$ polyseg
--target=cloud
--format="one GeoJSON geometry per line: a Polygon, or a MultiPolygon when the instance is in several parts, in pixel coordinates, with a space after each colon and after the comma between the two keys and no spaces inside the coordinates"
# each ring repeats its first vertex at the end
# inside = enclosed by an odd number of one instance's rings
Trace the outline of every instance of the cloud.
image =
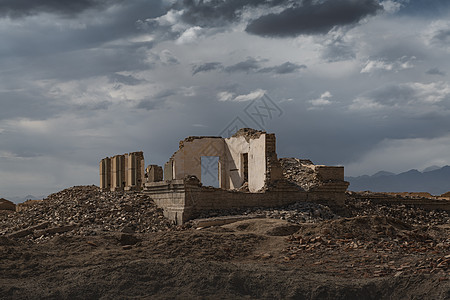
{"type": "Polygon", "coordinates": [[[138,85],[144,82],[145,82],[145,80],[139,79],[131,75],[124,75],[117,73],[115,73],[108,76],[109,78],[109,82],[118,85],[123,84],[127,85],[132,86],[138,85]]]}
{"type": "Polygon", "coordinates": [[[229,101],[233,100],[234,96],[234,93],[233,93],[226,91],[222,91],[224,92],[219,92],[217,95],[218,100],[221,101],[229,101]]]}
{"type": "Polygon", "coordinates": [[[305,65],[299,65],[294,63],[288,62],[283,63],[283,64],[275,66],[263,68],[257,71],[260,73],[272,73],[272,72],[276,74],[286,74],[293,73],[297,71],[302,69],[306,69],[308,67],[305,65]]]}
{"type": "Polygon", "coordinates": [[[161,51],[160,56],[159,54],[161,62],[165,65],[175,65],[180,63],[177,57],[172,54],[168,49],[164,49],[166,50],[161,51]]]}
{"type": "Polygon", "coordinates": [[[445,135],[441,137],[425,138],[383,139],[359,159],[348,164],[345,169],[347,177],[352,175],[371,174],[377,171],[383,170],[398,173],[411,169],[411,161],[416,162],[415,168],[422,169],[432,165],[444,166],[450,164],[450,155],[448,149],[450,146],[450,135],[445,135]]]}
{"type": "Polygon", "coordinates": [[[334,27],[355,24],[365,17],[376,14],[383,7],[375,0],[362,0],[358,1],[350,0],[332,0],[316,2],[308,0],[303,2],[303,5],[291,7],[277,14],[269,14],[252,21],[247,25],[246,30],[249,33],[269,37],[294,37],[303,34],[323,34],[328,32],[334,27]]]}
{"type": "Polygon", "coordinates": [[[446,74],[446,73],[440,70],[436,67],[435,67],[433,68],[432,68],[428,70],[427,70],[426,74],[433,75],[445,76],[446,74]]]}
{"type": "Polygon", "coordinates": [[[324,47],[320,56],[328,62],[335,62],[356,59],[356,47],[354,41],[353,42],[347,33],[340,28],[332,30],[323,38],[318,42],[324,47]]]}
{"type": "Polygon", "coordinates": [[[332,98],[332,94],[328,91],[327,91],[324,93],[317,99],[310,100],[309,103],[315,107],[317,107],[329,105],[332,103],[330,100],[332,98]]]}
{"type": "Polygon", "coordinates": [[[183,2],[174,6],[183,11],[181,18],[181,20],[189,24],[205,27],[220,27],[232,22],[238,21],[241,16],[242,10],[246,8],[261,6],[271,7],[290,2],[289,0],[218,0],[204,1],[184,0],[183,2]]]}
{"type": "Polygon", "coordinates": [[[237,95],[231,92],[226,91],[220,92],[217,95],[218,100],[221,101],[226,101],[245,102],[250,101],[258,99],[262,97],[266,94],[267,90],[258,89],[246,94],[237,95]]]}
{"type": "Polygon", "coordinates": [[[450,48],[450,22],[446,20],[439,20],[432,22],[424,32],[424,36],[429,45],[433,45],[445,48],[450,48]]]}
{"type": "Polygon", "coordinates": [[[360,73],[372,73],[382,71],[392,71],[397,72],[401,70],[412,69],[414,66],[413,62],[416,60],[416,57],[408,57],[404,56],[392,62],[380,59],[378,60],[368,60],[365,64],[365,66],[361,69],[360,73]]]}
{"type": "Polygon", "coordinates": [[[408,15],[424,17],[435,16],[443,14],[448,10],[450,4],[448,0],[435,0],[431,1],[427,0],[397,0],[403,4],[399,12],[400,15],[408,15]]]}
{"type": "Polygon", "coordinates": [[[245,61],[242,61],[232,65],[225,67],[222,63],[218,62],[211,62],[200,64],[194,64],[192,68],[192,75],[203,72],[216,71],[214,70],[223,71],[230,73],[243,72],[247,73],[251,72],[262,73],[272,73],[281,75],[293,73],[299,70],[308,68],[307,66],[302,64],[302,65],[290,62],[286,62],[282,64],[268,67],[262,67],[261,63],[268,60],[264,59],[256,59],[252,57],[248,57],[245,61]]]}
{"type": "Polygon", "coordinates": [[[431,112],[447,114],[450,113],[450,85],[444,82],[426,83],[409,83],[393,85],[389,85],[366,93],[356,98],[349,107],[352,110],[364,110],[368,111],[379,110],[389,110],[389,112],[394,113],[393,109],[397,109],[396,113],[416,115],[423,115],[431,112]]]}
{"type": "Polygon", "coordinates": [[[226,67],[224,70],[231,73],[234,72],[247,72],[254,71],[260,68],[260,61],[252,57],[248,57],[245,61],[242,61],[233,65],[226,67]]]}
{"type": "Polygon", "coordinates": [[[41,13],[48,13],[59,14],[68,17],[74,17],[79,13],[92,8],[100,8],[113,5],[122,1],[120,0],[114,0],[110,1],[104,0],[36,0],[32,1],[22,0],[4,0],[0,2],[0,16],[6,16],[14,18],[24,17],[41,13]]]}
{"type": "Polygon", "coordinates": [[[406,3],[395,1],[390,0],[386,0],[379,3],[383,6],[384,11],[388,12],[389,13],[395,13],[399,11],[405,4],[406,3]]]}
{"type": "Polygon", "coordinates": [[[203,72],[207,72],[215,70],[219,70],[223,69],[223,67],[222,63],[218,62],[207,62],[209,63],[198,64],[194,64],[192,67],[192,75],[203,72]]]}
{"type": "Polygon", "coordinates": [[[176,41],[177,44],[186,44],[195,42],[199,37],[203,34],[204,30],[203,28],[198,26],[194,26],[194,27],[189,28],[183,32],[179,38],[176,41]]]}
{"type": "Polygon", "coordinates": [[[263,97],[266,92],[267,91],[260,89],[256,89],[258,90],[253,91],[248,94],[240,95],[236,96],[233,101],[242,102],[251,101],[263,97]]]}

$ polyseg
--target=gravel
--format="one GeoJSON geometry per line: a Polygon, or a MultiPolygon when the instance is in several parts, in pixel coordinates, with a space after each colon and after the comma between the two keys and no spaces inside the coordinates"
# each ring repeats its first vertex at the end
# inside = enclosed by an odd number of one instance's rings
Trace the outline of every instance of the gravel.
{"type": "Polygon", "coordinates": [[[76,186],[50,195],[42,201],[36,201],[20,212],[0,215],[0,235],[6,235],[26,229],[34,226],[33,235],[24,233],[30,241],[38,242],[53,234],[78,235],[95,235],[101,232],[111,232],[142,233],[169,230],[175,226],[163,216],[163,210],[157,207],[148,196],[136,193],[102,192],[97,186],[76,186]]]}

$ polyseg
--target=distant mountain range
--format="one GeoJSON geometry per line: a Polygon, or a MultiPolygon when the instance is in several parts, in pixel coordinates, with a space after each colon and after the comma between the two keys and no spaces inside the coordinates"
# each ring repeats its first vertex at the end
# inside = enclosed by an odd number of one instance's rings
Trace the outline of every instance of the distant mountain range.
{"type": "Polygon", "coordinates": [[[14,196],[16,197],[5,197],[6,199],[11,201],[17,204],[25,202],[27,200],[40,200],[45,198],[45,196],[42,196],[36,197],[32,195],[28,195],[24,197],[20,197],[14,196]]]}
{"type": "Polygon", "coordinates": [[[428,192],[434,195],[440,195],[449,191],[450,191],[450,166],[445,166],[441,168],[436,166],[432,166],[427,168],[421,172],[414,169],[399,174],[383,171],[378,172],[371,176],[366,175],[355,177],[345,177],[345,180],[350,182],[349,190],[354,191],[364,191],[369,190],[373,192],[428,192]]]}

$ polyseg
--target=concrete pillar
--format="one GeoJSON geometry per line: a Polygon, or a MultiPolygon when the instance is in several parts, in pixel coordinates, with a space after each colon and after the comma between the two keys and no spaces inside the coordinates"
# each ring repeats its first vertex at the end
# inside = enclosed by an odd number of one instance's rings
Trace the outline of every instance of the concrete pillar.
{"type": "Polygon", "coordinates": [[[126,184],[127,182],[127,187],[130,188],[134,187],[136,184],[136,161],[134,153],[129,153],[128,156],[128,162],[127,175],[127,179],[126,184]]]}
{"type": "Polygon", "coordinates": [[[142,150],[141,152],[137,152],[129,153],[126,158],[127,161],[126,166],[126,185],[125,190],[142,190],[144,182],[145,172],[145,163],[144,158],[142,150]]]}
{"type": "Polygon", "coordinates": [[[169,161],[165,163],[164,168],[164,180],[169,181],[174,179],[173,172],[173,161],[171,158],[169,161]]]}
{"type": "Polygon", "coordinates": [[[106,158],[102,159],[99,166],[100,172],[100,188],[104,191],[109,191],[111,187],[111,162],[110,158],[106,158]]]}
{"type": "Polygon", "coordinates": [[[125,177],[125,162],[124,155],[116,155],[111,159],[112,171],[111,169],[112,175],[112,177],[111,190],[116,191],[120,191],[124,189],[125,177]]]}

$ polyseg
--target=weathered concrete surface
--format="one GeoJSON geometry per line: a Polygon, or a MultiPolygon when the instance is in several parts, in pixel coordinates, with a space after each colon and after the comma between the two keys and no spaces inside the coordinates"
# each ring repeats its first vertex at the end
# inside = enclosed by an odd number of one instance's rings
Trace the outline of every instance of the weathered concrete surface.
{"type": "Polygon", "coordinates": [[[161,166],[155,165],[148,165],[146,169],[146,182],[155,182],[162,181],[163,179],[163,170],[161,166]]]}

